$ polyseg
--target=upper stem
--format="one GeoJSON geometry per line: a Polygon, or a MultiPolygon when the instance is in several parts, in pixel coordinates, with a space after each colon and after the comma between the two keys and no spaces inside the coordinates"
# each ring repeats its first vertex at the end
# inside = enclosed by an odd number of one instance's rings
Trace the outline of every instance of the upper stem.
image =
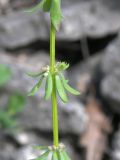
{"type": "Polygon", "coordinates": [[[58,146],[59,144],[58,125],[58,111],[57,104],[56,89],[55,74],[55,38],[56,32],[54,27],[51,21],[50,34],[50,68],[52,75],[53,83],[52,98],[52,116],[53,132],[53,142],[55,146],[58,146]]]}
{"type": "Polygon", "coordinates": [[[54,26],[53,26],[51,21],[50,32],[50,62],[51,72],[54,73],[55,61],[55,36],[56,38],[55,33],[56,35],[55,31],[54,26]]]}

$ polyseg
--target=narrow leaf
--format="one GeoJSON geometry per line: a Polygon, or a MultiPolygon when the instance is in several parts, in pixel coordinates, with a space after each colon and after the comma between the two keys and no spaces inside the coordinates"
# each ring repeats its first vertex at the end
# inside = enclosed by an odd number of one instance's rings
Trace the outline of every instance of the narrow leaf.
{"type": "Polygon", "coordinates": [[[45,0],[42,0],[40,3],[30,9],[24,12],[31,13],[36,12],[43,8],[43,5],[45,0]]]}
{"type": "Polygon", "coordinates": [[[52,0],[50,12],[52,23],[55,29],[58,30],[59,28],[60,23],[62,18],[61,5],[61,0],[52,0]]]}
{"type": "Polygon", "coordinates": [[[48,156],[50,152],[49,150],[44,153],[39,157],[34,160],[47,160],[48,156]]]}
{"type": "Polygon", "coordinates": [[[45,73],[45,71],[37,73],[28,72],[27,75],[31,77],[38,77],[45,73]]]}
{"type": "Polygon", "coordinates": [[[33,146],[33,149],[38,150],[48,150],[48,146],[33,146]]]}
{"type": "Polygon", "coordinates": [[[71,160],[71,159],[66,152],[67,151],[63,151],[62,155],[63,154],[65,158],[65,160],[71,160]]]}
{"type": "Polygon", "coordinates": [[[49,12],[51,7],[51,0],[42,0],[39,4],[34,7],[33,7],[29,10],[28,10],[25,12],[31,13],[39,11],[41,9],[46,12],[49,12]]]}
{"type": "Polygon", "coordinates": [[[48,100],[51,95],[53,86],[52,81],[52,77],[50,72],[48,72],[48,75],[46,80],[45,93],[45,97],[44,95],[45,100],[48,100]]]}
{"type": "Polygon", "coordinates": [[[57,152],[55,150],[52,155],[52,160],[59,160],[58,157],[57,152]]]}
{"type": "Polygon", "coordinates": [[[68,160],[66,159],[65,158],[65,157],[63,153],[63,151],[57,151],[58,156],[58,160],[68,160]]]}
{"type": "Polygon", "coordinates": [[[34,86],[28,94],[28,96],[32,96],[38,91],[41,86],[44,76],[42,76],[38,83],[34,86]]]}
{"type": "Polygon", "coordinates": [[[64,89],[64,87],[60,78],[57,74],[55,77],[57,90],[60,97],[62,101],[66,103],[67,101],[68,103],[68,99],[64,89]]]}
{"type": "Polygon", "coordinates": [[[67,84],[67,82],[62,74],[61,75],[61,79],[64,86],[66,90],[72,94],[76,95],[80,95],[80,92],[79,92],[71,87],[71,86],[67,84]]]}

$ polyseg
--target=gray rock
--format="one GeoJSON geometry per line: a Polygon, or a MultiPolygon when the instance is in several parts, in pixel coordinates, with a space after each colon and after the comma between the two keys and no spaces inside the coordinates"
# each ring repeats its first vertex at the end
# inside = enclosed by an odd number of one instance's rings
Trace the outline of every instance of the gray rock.
{"type": "Polygon", "coordinates": [[[8,140],[4,138],[6,137],[2,136],[1,135],[0,133],[0,143],[1,141],[0,146],[0,159],[3,160],[17,160],[15,159],[16,157],[16,152],[17,154],[15,147],[16,149],[15,145],[10,142],[6,141],[8,140]]]}
{"type": "Polygon", "coordinates": [[[117,133],[116,131],[113,138],[112,149],[113,147],[112,152],[112,160],[120,160],[120,126],[118,130],[117,131],[117,133]]]}
{"type": "Polygon", "coordinates": [[[104,52],[105,54],[102,59],[101,62],[101,70],[103,73],[103,78],[100,85],[101,91],[101,93],[103,97],[113,110],[114,111],[118,113],[120,113],[120,106],[120,89],[119,85],[120,81],[120,51],[119,53],[120,48],[119,44],[120,42],[120,38],[119,38],[116,40],[107,47],[104,52]]]}
{"type": "Polygon", "coordinates": [[[21,11],[17,12],[10,13],[7,15],[1,16],[0,19],[0,47],[6,48],[10,48],[10,49],[22,46],[24,46],[31,43],[32,42],[39,39],[39,38],[43,40],[48,38],[49,37],[46,25],[44,22],[44,18],[43,15],[38,13],[30,15],[24,12],[24,11],[21,11]]]}
{"type": "Polygon", "coordinates": [[[82,38],[84,35],[87,36],[94,38],[98,38],[106,36],[106,35],[118,32],[120,27],[120,23],[119,23],[118,19],[120,16],[120,14],[118,10],[116,10],[109,8],[109,5],[103,1],[97,0],[90,0],[92,1],[87,1],[71,2],[67,5],[64,7],[63,5],[63,14],[65,18],[62,23],[61,28],[61,32],[58,33],[59,37],[62,39],[67,39],[74,40],[82,38]]]}
{"type": "MultiPolygon", "coordinates": [[[[98,38],[106,36],[109,34],[113,34],[119,32],[120,28],[120,14],[119,10],[120,6],[119,1],[114,2],[114,0],[110,1],[106,0],[90,0],[82,1],[84,0],[78,1],[79,0],[74,1],[70,1],[66,0],[67,1],[63,2],[63,7],[62,7],[64,18],[61,24],[60,31],[57,35],[58,40],[80,40],[83,36],[87,36],[93,38],[98,38]],[[110,7],[113,6],[115,7],[110,7]]],[[[49,39],[49,20],[48,15],[42,13],[42,12],[29,15],[23,11],[14,11],[0,17],[0,46],[4,48],[8,48],[13,49],[17,47],[24,46],[31,43],[32,42],[38,40],[44,40],[48,41],[49,39]]]]}
{"type": "Polygon", "coordinates": [[[101,69],[104,75],[108,75],[109,74],[118,68],[119,70],[120,66],[120,57],[119,59],[120,55],[120,51],[119,53],[120,49],[120,37],[118,37],[118,38],[113,41],[113,42],[108,45],[108,46],[103,52],[104,55],[101,61],[101,69]]]}
{"type": "Polygon", "coordinates": [[[120,82],[120,69],[119,69],[117,70],[116,70],[109,75],[108,75],[104,78],[103,79],[101,83],[101,93],[104,98],[112,109],[113,111],[120,114],[120,106],[119,108],[120,104],[120,84],[119,86],[120,82]]]}
{"type": "MultiPolygon", "coordinates": [[[[41,131],[51,132],[52,131],[51,112],[51,106],[49,102],[44,102],[42,99],[40,100],[30,98],[28,101],[30,103],[26,107],[24,111],[20,117],[20,122],[22,127],[26,128],[33,129],[31,128],[37,129],[41,131]]],[[[68,133],[80,135],[79,134],[84,131],[87,124],[87,116],[82,105],[76,101],[73,101],[68,104],[64,105],[64,106],[59,103],[58,102],[59,108],[59,127],[60,133],[64,134],[68,133]]]]}
{"type": "MultiPolygon", "coordinates": [[[[98,54],[94,56],[91,56],[88,60],[81,62],[75,66],[70,70],[68,75],[69,75],[71,82],[72,85],[76,87],[75,88],[79,90],[82,94],[81,97],[88,89],[88,87],[93,80],[95,78],[96,78],[95,72],[96,72],[97,69],[98,71],[99,65],[103,56],[102,54],[98,54]],[[71,78],[74,77],[74,79],[71,78]]],[[[97,77],[98,79],[98,76],[97,77]]]]}

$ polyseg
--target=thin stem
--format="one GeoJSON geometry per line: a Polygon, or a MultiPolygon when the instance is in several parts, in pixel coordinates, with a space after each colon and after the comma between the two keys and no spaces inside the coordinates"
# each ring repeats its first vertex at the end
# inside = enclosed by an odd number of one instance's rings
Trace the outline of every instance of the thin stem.
{"type": "Polygon", "coordinates": [[[58,114],[57,103],[56,90],[55,75],[55,32],[56,32],[53,25],[52,24],[51,22],[50,33],[50,67],[52,75],[53,80],[53,84],[52,97],[52,116],[53,132],[53,141],[55,142],[53,142],[55,146],[58,146],[59,145],[59,141],[58,128],[58,114]]]}
{"type": "Polygon", "coordinates": [[[52,26],[52,22],[51,21],[50,32],[50,65],[52,73],[54,73],[55,59],[55,30],[53,24],[52,26]]]}

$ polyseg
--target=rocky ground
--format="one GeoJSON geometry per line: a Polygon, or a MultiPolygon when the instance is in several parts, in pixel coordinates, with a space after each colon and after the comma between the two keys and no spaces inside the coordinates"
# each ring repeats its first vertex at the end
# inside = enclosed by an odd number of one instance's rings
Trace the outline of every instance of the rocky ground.
{"type": "MultiPolygon", "coordinates": [[[[119,0],[66,0],[62,2],[64,19],[61,24],[60,31],[57,35],[57,60],[63,60],[69,62],[71,65],[70,69],[65,73],[70,80],[70,84],[81,91],[81,95],[77,97],[70,96],[70,101],[68,104],[64,104],[58,101],[59,111],[59,117],[60,137],[61,141],[65,143],[71,156],[72,160],[120,160],[120,109],[120,84],[119,86],[120,78],[120,24],[120,4],[119,0]]],[[[28,77],[25,73],[29,71],[37,71],[42,67],[49,64],[49,19],[48,15],[41,12],[36,13],[32,15],[28,15],[23,11],[37,3],[33,0],[29,2],[25,0],[21,2],[17,0],[0,0],[0,63],[5,64],[12,70],[12,78],[0,93],[0,106],[4,106],[7,100],[7,97],[15,91],[20,91],[25,97],[27,92],[35,82],[33,79],[28,77]]],[[[38,94],[31,98],[27,98],[27,102],[23,111],[18,117],[18,119],[20,126],[19,132],[11,132],[1,129],[0,134],[0,160],[25,160],[40,154],[36,151],[33,151],[32,146],[37,144],[44,145],[48,145],[52,144],[51,139],[52,139],[51,112],[50,102],[45,102],[42,98],[44,94],[44,89],[42,88],[38,94]]]]}

